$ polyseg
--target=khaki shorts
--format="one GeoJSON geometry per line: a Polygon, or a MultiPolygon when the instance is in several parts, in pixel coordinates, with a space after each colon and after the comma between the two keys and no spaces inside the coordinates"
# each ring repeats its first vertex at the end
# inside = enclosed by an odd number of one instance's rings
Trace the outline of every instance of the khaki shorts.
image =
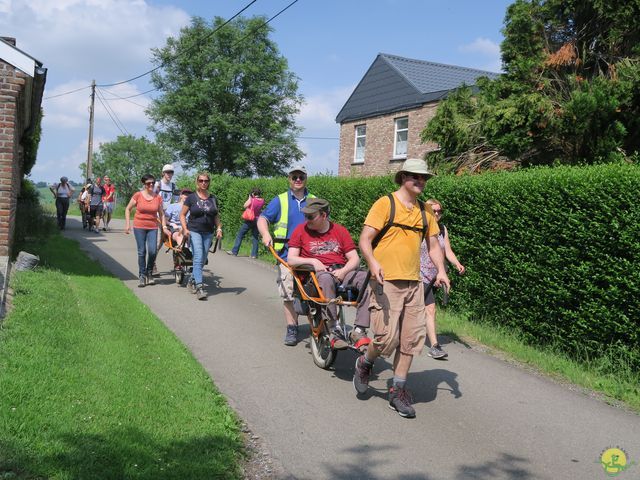
{"type": "Polygon", "coordinates": [[[281,264],[278,264],[278,266],[276,282],[278,285],[279,294],[284,301],[293,301],[293,292],[294,282],[292,273],[285,267],[281,264]]]}
{"type": "Polygon", "coordinates": [[[390,281],[384,281],[382,296],[377,293],[377,283],[374,279],[370,283],[372,290],[369,308],[374,343],[380,350],[382,356],[388,357],[399,347],[401,353],[409,355],[419,355],[424,347],[426,335],[426,320],[424,300],[423,285],[421,281],[396,280],[390,281]]]}

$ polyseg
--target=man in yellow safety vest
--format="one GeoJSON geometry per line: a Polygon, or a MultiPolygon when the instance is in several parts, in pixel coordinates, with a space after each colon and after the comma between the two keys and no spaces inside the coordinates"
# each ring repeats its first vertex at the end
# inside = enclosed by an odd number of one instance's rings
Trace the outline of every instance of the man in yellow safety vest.
{"type": "MultiPolygon", "coordinates": [[[[307,178],[307,169],[301,165],[295,165],[288,170],[289,189],[271,200],[258,219],[257,226],[262,238],[263,243],[267,246],[272,245],[282,258],[286,261],[288,252],[288,244],[277,241],[279,239],[288,239],[295,228],[306,220],[301,209],[305,207],[308,198],[315,198],[306,190],[307,178]],[[269,231],[269,224],[274,225],[273,238],[269,231]],[[276,244],[272,239],[276,239],[276,244]]],[[[293,307],[293,278],[291,274],[286,268],[279,264],[277,280],[280,295],[283,299],[286,324],[287,328],[284,344],[290,346],[295,346],[297,342],[298,316],[293,307]]]]}

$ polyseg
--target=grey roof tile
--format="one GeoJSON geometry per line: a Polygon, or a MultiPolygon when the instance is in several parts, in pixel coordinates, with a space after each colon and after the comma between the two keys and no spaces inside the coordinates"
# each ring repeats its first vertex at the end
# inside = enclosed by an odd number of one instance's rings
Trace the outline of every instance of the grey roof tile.
{"type": "Polygon", "coordinates": [[[336,117],[336,122],[340,123],[408,109],[445,97],[447,93],[463,84],[474,85],[478,77],[483,76],[496,79],[500,74],[486,71],[413,59],[386,54],[379,54],[336,117]]]}

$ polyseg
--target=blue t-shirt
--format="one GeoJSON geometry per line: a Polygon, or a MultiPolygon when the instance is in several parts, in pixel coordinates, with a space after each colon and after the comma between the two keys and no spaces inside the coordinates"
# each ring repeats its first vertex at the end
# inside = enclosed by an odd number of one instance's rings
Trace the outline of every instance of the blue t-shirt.
{"type": "MultiPolygon", "coordinates": [[[[288,218],[286,238],[290,238],[293,231],[297,226],[305,221],[304,215],[301,210],[306,205],[308,194],[308,192],[305,188],[305,195],[302,200],[298,200],[289,188],[288,193],[289,206],[288,204],[288,218]]],[[[277,222],[280,217],[281,209],[279,195],[271,200],[261,215],[273,225],[277,222]]],[[[280,256],[285,260],[287,259],[288,251],[288,242],[280,253],[280,256]]]]}
{"type": "Polygon", "coordinates": [[[165,210],[165,214],[167,223],[172,223],[180,225],[180,214],[182,210],[182,204],[178,203],[174,203],[169,205],[165,210]]]}

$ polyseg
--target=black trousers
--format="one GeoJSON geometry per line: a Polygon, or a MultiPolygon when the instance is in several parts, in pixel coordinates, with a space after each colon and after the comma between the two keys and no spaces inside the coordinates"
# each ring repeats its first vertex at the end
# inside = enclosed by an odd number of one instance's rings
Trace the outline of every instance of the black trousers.
{"type": "Polygon", "coordinates": [[[66,218],[69,207],[69,198],[64,198],[56,197],[56,205],[57,221],[59,229],[64,229],[66,224],[66,218]]]}

